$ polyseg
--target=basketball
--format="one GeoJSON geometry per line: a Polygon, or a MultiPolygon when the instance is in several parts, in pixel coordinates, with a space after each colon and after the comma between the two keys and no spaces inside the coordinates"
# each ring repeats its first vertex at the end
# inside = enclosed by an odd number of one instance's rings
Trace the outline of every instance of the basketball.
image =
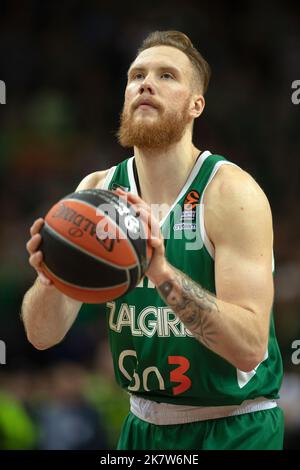
{"type": "Polygon", "coordinates": [[[152,248],[148,242],[149,234],[148,225],[136,215],[131,204],[111,191],[98,189],[91,189],[78,191],[66,196],[54,205],[46,215],[44,225],[41,231],[42,241],[40,246],[43,253],[42,271],[53,282],[55,287],[71,298],[87,303],[101,303],[115,299],[134,289],[144,275],[152,256],[152,248]]]}

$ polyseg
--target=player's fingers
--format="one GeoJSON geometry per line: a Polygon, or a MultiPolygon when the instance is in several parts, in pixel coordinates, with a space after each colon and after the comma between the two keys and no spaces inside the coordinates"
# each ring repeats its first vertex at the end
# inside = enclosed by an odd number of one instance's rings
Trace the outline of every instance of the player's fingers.
{"type": "Polygon", "coordinates": [[[26,248],[30,255],[37,251],[42,239],[41,235],[38,233],[34,234],[31,239],[27,242],[26,247],[26,248]]]}
{"type": "Polygon", "coordinates": [[[152,247],[156,249],[162,246],[163,244],[163,239],[159,238],[154,238],[152,237],[149,242],[152,247]]]}
{"type": "Polygon", "coordinates": [[[117,188],[116,191],[117,194],[121,197],[127,200],[132,204],[133,203],[143,203],[144,201],[137,195],[135,195],[132,193],[121,190],[123,189],[117,188]]]}
{"type": "Polygon", "coordinates": [[[151,223],[151,215],[149,211],[143,207],[142,206],[134,205],[133,208],[137,217],[141,219],[150,227],[151,223]]]}
{"type": "Polygon", "coordinates": [[[33,224],[30,229],[30,232],[31,236],[32,236],[39,232],[41,229],[44,223],[44,219],[42,218],[38,218],[33,224]]]}
{"type": "Polygon", "coordinates": [[[138,196],[131,193],[126,192],[118,188],[116,192],[118,191],[120,197],[131,204],[131,207],[135,212],[137,216],[140,214],[140,209],[142,208],[149,213],[149,217],[153,217],[154,215],[151,210],[151,207],[144,201],[138,196]]]}
{"type": "Polygon", "coordinates": [[[143,207],[139,207],[139,217],[148,225],[150,232],[150,238],[153,239],[159,239],[163,238],[160,229],[159,222],[148,210],[143,207]]]}
{"type": "Polygon", "coordinates": [[[53,284],[51,280],[47,278],[41,270],[41,264],[43,259],[43,255],[41,251],[38,251],[30,256],[29,261],[30,265],[35,269],[41,282],[45,285],[49,285],[53,284]]]}
{"type": "Polygon", "coordinates": [[[39,271],[41,267],[42,259],[43,261],[43,255],[41,251],[38,251],[34,253],[29,257],[29,262],[32,267],[37,271],[39,271]]]}
{"type": "Polygon", "coordinates": [[[158,242],[153,242],[156,243],[161,244],[160,240],[163,240],[163,238],[160,230],[159,221],[152,212],[150,206],[143,201],[140,197],[135,195],[131,193],[128,193],[119,188],[115,191],[123,198],[128,200],[132,205],[133,208],[138,216],[142,217],[145,222],[149,226],[152,240],[157,238],[158,242]]]}
{"type": "Polygon", "coordinates": [[[138,215],[139,217],[141,210],[142,208],[143,210],[143,211],[148,213],[150,218],[151,216],[151,214],[150,207],[143,203],[134,203],[136,204],[132,204],[131,207],[134,211],[137,217],[138,215]]]}

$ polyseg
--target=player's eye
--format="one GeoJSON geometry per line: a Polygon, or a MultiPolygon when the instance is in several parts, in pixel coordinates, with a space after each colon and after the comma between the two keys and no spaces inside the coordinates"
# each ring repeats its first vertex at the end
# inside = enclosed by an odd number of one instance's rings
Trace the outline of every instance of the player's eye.
{"type": "Polygon", "coordinates": [[[135,80],[140,80],[144,78],[144,75],[141,73],[138,73],[134,74],[132,78],[135,80]]]}
{"type": "Polygon", "coordinates": [[[161,74],[161,78],[166,79],[174,79],[174,77],[171,73],[167,72],[165,72],[161,74]]]}

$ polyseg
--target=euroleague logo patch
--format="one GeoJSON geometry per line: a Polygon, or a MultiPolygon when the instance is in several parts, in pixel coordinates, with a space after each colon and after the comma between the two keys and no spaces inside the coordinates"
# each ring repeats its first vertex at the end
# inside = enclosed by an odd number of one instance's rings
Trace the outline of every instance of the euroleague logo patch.
{"type": "Polygon", "coordinates": [[[200,196],[199,192],[195,190],[191,190],[186,196],[185,200],[184,201],[184,211],[191,211],[196,208],[196,205],[199,204],[200,196]]]}
{"type": "Polygon", "coordinates": [[[189,230],[196,231],[196,209],[200,202],[200,193],[196,190],[190,190],[186,196],[183,203],[183,208],[180,219],[180,223],[176,223],[174,226],[174,231],[178,231],[189,230]]]}

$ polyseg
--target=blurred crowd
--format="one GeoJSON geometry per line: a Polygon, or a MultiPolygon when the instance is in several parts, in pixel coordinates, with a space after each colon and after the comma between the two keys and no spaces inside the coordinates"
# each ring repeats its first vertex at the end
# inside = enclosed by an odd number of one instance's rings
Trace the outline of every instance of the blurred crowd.
{"type": "MultiPolygon", "coordinates": [[[[93,450],[114,449],[117,443],[120,427],[129,407],[127,394],[118,388],[113,378],[110,356],[104,368],[88,368],[80,361],[60,360],[44,368],[20,368],[16,370],[5,370],[0,376],[0,449],[16,450],[21,449],[48,450],[93,450]]],[[[105,359],[108,354],[104,353],[105,359]]]]}
{"type": "Polygon", "coordinates": [[[300,426],[300,366],[292,363],[292,342],[300,337],[300,257],[299,180],[300,107],[291,102],[292,82],[300,78],[300,9],[295,3],[266,1],[222,2],[171,1],[139,5],[97,1],[30,1],[2,0],[0,10],[0,79],[6,82],[6,105],[0,105],[0,191],[1,213],[0,226],[0,339],[7,344],[6,365],[0,365],[0,449],[15,448],[39,449],[62,448],[112,448],[128,406],[127,396],[114,385],[108,348],[103,306],[84,305],[78,319],[63,343],[48,351],[35,351],[27,341],[19,316],[22,297],[34,280],[34,274],[28,264],[25,246],[33,219],[44,215],[55,201],[73,191],[83,176],[94,171],[107,168],[130,155],[118,145],[115,137],[122,105],[127,69],[142,39],[151,31],[157,29],[176,29],[187,33],[212,67],[212,80],[206,99],[206,110],[195,127],[195,143],[201,148],[222,154],[252,174],[266,192],[273,210],[276,271],[275,317],[285,372],[281,403],[286,411],[286,448],[299,448],[300,426]]]}

